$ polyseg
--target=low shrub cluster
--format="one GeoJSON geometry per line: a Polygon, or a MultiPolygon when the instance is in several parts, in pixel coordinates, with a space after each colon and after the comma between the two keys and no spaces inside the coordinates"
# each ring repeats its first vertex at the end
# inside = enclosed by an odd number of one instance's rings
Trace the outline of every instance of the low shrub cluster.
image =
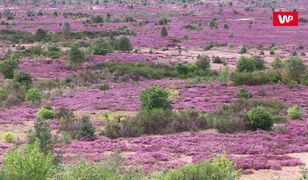
{"type": "Polygon", "coordinates": [[[106,55],[107,53],[111,53],[116,50],[124,52],[128,52],[132,50],[132,46],[129,39],[126,37],[122,37],[120,38],[115,40],[111,40],[107,41],[108,40],[97,39],[92,42],[90,47],[90,51],[92,54],[101,55],[106,55]]]}
{"type": "Polygon", "coordinates": [[[248,57],[242,56],[239,60],[236,65],[236,71],[239,72],[252,72],[258,70],[262,70],[264,67],[264,60],[259,57],[248,57]]]}

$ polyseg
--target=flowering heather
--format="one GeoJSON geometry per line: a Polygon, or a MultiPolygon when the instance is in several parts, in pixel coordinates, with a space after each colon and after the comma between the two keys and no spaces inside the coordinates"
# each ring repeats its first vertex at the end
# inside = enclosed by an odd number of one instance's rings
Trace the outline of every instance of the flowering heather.
{"type": "MultiPolygon", "coordinates": [[[[103,154],[110,151],[119,150],[125,154],[129,154],[127,158],[130,163],[136,163],[143,166],[146,172],[161,170],[167,168],[171,168],[180,166],[188,162],[198,162],[212,158],[214,154],[226,153],[229,158],[237,163],[237,167],[245,170],[250,169],[272,169],[277,170],[284,166],[295,166],[303,164],[297,159],[287,156],[287,153],[308,152],[308,119],[302,121],[291,121],[286,124],[284,132],[271,132],[261,131],[232,134],[200,133],[188,133],[172,135],[158,136],[144,136],[136,138],[123,138],[112,140],[105,137],[99,137],[97,140],[89,142],[81,141],[75,141],[71,144],[62,146],[58,145],[55,152],[61,152],[83,156],[92,160],[98,161],[102,158],[103,154]]],[[[66,156],[66,160],[73,160],[66,156]]]]}
{"type": "Polygon", "coordinates": [[[10,108],[2,111],[0,113],[0,123],[1,125],[6,124],[20,124],[26,121],[30,121],[31,120],[35,117],[35,113],[37,112],[37,109],[29,107],[22,105],[24,106],[19,106],[10,108]]]}

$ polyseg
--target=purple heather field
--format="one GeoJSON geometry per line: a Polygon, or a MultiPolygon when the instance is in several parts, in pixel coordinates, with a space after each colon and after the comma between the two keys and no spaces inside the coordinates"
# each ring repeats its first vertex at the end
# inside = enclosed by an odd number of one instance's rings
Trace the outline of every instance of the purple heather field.
{"type": "MultiPolygon", "coordinates": [[[[52,153],[62,155],[61,164],[68,165],[76,163],[77,159],[85,159],[91,162],[101,162],[111,157],[112,152],[119,151],[128,167],[138,167],[147,175],[181,167],[187,164],[196,164],[206,161],[211,161],[216,154],[223,154],[235,164],[236,169],[241,169],[240,179],[250,179],[250,175],[256,179],[262,179],[262,173],[266,172],[263,179],[269,179],[277,174],[284,180],[300,179],[300,167],[308,167],[308,14],[308,0],[285,1],[253,0],[120,0],[66,0],[0,0],[0,167],[4,164],[8,152],[15,147],[28,143],[28,131],[36,128],[37,119],[46,120],[52,137],[56,137],[52,153]],[[216,126],[199,126],[188,131],[185,125],[170,131],[170,126],[161,127],[161,132],[146,132],[144,127],[129,127],[134,130],[144,130],[142,134],[127,135],[125,125],[134,123],[144,112],[141,92],[154,86],[158,86],[167,92],[166,98],[161,94],[155,100],[147,98],[147,103],[158,103],[163,97],[173,108],[164,110],[174,114],[188,110],[207,118],[219,119],[226,113],[224,121],[239,129],[235,132],[223,132],[216,126]],[[256,100],[283,104],[277,115],[274,105],[265,109],[272,119],[270,128],[252,127],[253,111],[256,107],[249,109],[231,110],[221,109],[227,105],[234,105],[244,99],[253,104],[256,100]],[[274,27],[272,23],[272,12],[299,12],[299,26],[285,27],[274,27]],[[76,134],[80,127],[82,116],[87,116],[95,132],[91,133],[91,138],[86,136],[79,138],[76,134]],[[116,124],[113,130],[117,137],[110,136],[109,125],[116,124]],[[63,108],[73,116],[60,114],[63,108]],[[240,126],[237,122],[245,123],[245,129],[240,126]],[[293,173],[284,175],[288,170],[293,173]],[[66,122],[69,127],[63,128],[66,122]],[[293,156],[300,154],[301,158],[293,156]]],[[[184,122],[174,122],[170,120],[172,127],[184,122]]],[[[259,125],[268,120],[262,116],[259,125]]],[[[185,120],[189,124],[192,119],[185,120]]]]}

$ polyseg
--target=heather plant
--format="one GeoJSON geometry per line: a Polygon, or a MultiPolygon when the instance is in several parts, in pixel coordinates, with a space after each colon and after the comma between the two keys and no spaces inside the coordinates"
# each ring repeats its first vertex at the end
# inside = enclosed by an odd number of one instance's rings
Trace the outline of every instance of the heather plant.
{"type": "Polygon", "coordinates": [[[17,69],[18,63],[18,61],[17,56],[13,55],[10,56],[10,57],[5,60],[1,62],[0,63],[0,71],[2,75],[3,75],[5,79],[12,79],[14,76],[14,70],[17,69]]]}
{"type": "Polygon", "coordinates": [[[253,130],[261,129],[264,130],[269,130],[272,128],[273,124],[273,116],[267,109],[262,106],[257,106],[259,107],[254,107],[250,112],[249,110],[248,115],[247,118],[249,127],[253,130]]]}
{"type": "Polygon", "coordinates": [[[168,36],[168,32],[166,27],[164,27],[166,26],[162,27],[160,33],[161,37],[167,37],[168,36]]]}
{"type": "Polygon", "coordinates": [[[76,132],[76,138],[80,140],[81,139],[86,139],[90,140],[94,138],[95,129],[91,123],[90,118],[86,116],[85,116],[81,118],[78,126],[76,132]]]}
{"type": "Polygon", "coordinates": [[[43,119],[39,118],[37,118],[34,124],[34,131],[29,131],[27,139],[29,145],[30,144],[35,144],[37,141],[39,146],[41,152],[48,154],[53,148],[54,143],[53,141],[51,132],[47,121],[43,119]]]}
{"type": "Polygon", "coordinates": [[[292,119],[301,119],[302,114],[301,113],[300,108],[298,106],[294,106],[289,108],[288,109],[287,113],[288,111],[288,117],[292,119]]]}
{"type": "Polygon", "coordinates": [[[47,153],[42,153],[40,149],[40,145],[39,141],[36,141],[32,144],[27,144],[16,147],[8,151],[5,155],[2,167],[4,174],[4,179],[13,180],[20,179],[24,179],[41,180],[50,178],[54,172],[55,168],[53,155],[49,152],[47,153]]]}
{"type": "Polygon", "coordinates": [[[189,180],[197,180],[202,179],[221,180],[226,179],[233,180],[237,179],[237,175],[241,172],[240,171],[235,169],[235,163],[227,159],[223,156],[219,156],[217,154],[211,162],[207,161],[197,164],[188,164],[180,168],[176,169],[171,169],[164,172],[160,174],[153,175],[150,179],[157,180],[174,180],[174,179],[178,180],[182,179],[189,180]]]}
{"type": "Polygon", "coordinates": [[[252,97],[252,95],[247,89],[243,88],[241,89],[240,90],[237,94],[236,97],[240,99],[243,98],[244,99],[248,99],[252,97]]]}
{"type": "Polygon", "coordinates": [[[51,119],[55,118],[55,113],[50,109],[45,107],[41,107],[37,114],[38,118],[44,119],[48,120],[46,119],[51,119]]]}
{"type": "Polygon", "coordinates": [[[69,51],[68,56],[70,66],[74,68],[78,67],[80,64],[86,60],[84,51],[80,49],[78,45],[76,44],[74,44],[69,51]]]}
{"type": "Polygon", "coordinates": [[[11,143],[15,141],[15,137],[12,133],[8,132],[6,132],[3,136],[3,140],[6,142],[11,143]]]}
{"type": "Polygon", "coordinates": [[[149,111],[155,109],[170,109],[173,107],[168,99],[168,90],[162,88],[158,86],[153,86],[151,87],[150,87],[141,91],[140,94],[141,107],[141,111],[149,111]]]}

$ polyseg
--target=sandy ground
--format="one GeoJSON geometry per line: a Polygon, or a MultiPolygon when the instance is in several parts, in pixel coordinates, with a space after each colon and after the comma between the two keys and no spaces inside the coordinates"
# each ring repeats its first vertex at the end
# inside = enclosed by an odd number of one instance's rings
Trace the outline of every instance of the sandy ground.
{"type": "MultiPolygon", "coordinates": [[[[300,170],[301,172],[301,167],[297,166],[295,167],[283,167],[282,170],[277,171],[271,170],[262,170],[254,171],[254,173],[253,174],[245,175],[241,176],[240,179],[241,180],[299,180],[300,176],[301,178],[300,170]]],[[[304,164],[305,162],[305,167],[308,168],[308,153],[291,153],[293,154],[289,154],[289,156],[295,157],[300,159],[304,164]]]]}

